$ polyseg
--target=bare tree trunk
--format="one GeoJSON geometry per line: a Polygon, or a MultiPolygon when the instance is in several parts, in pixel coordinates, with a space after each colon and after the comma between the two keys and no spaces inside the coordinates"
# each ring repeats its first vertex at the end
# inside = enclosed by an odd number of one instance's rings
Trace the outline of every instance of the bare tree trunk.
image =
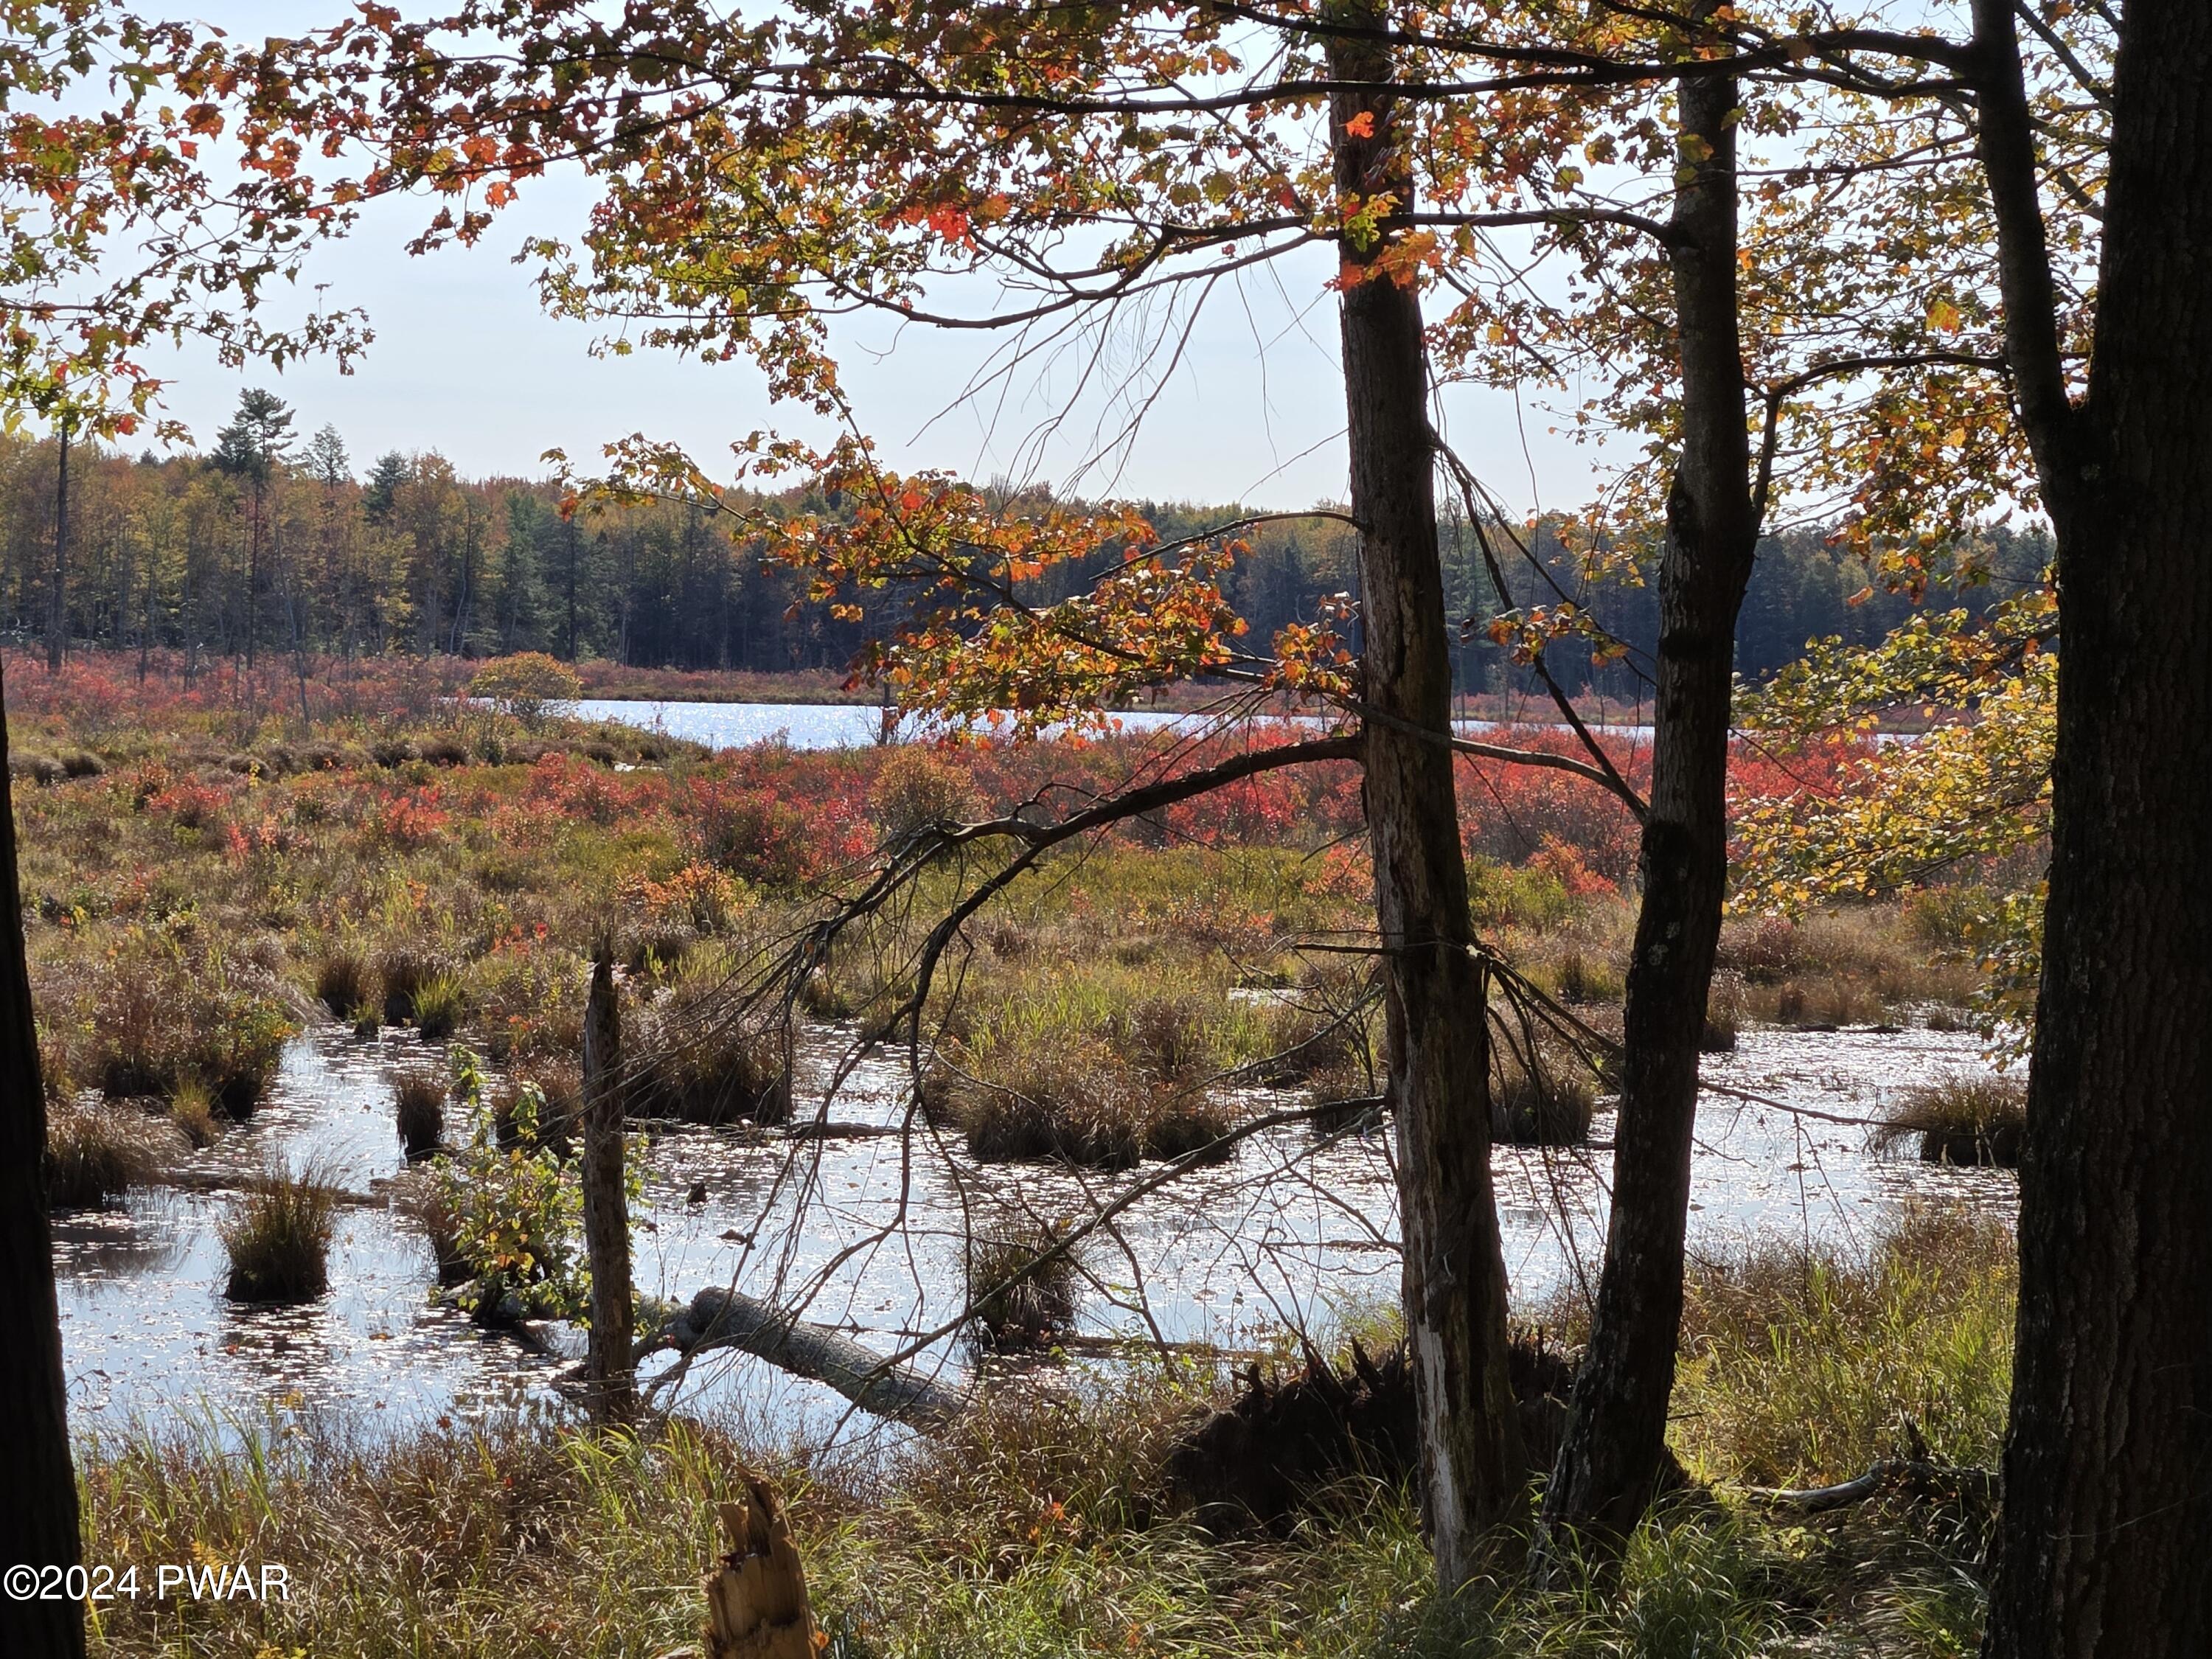
{"type": "Polygon", "coordinates": [[[2052,852],[2021,1188],[2021,1278],[1997,1559],[1984,1653],[2008,1659],[2159,1659],[2203,1653],[2212,1624],[2212,566],[2202,545],[2212,502],[2212,15],[2201,0],[2129,0],[2117,63],[2098,313],[2086,403],[2068,404],[2039,204],[2037,140],[2022,88],[2012,8],[2002,0],[1977,0],[1982,151],[1999,223],[2008,357],[2056,537],[2063,630],[2052,779],[2052,852]]]}
{"type": "Polygon", "coordinates": [[[620,1420],[632,1415],[635,1407],[630,1241],[623,1168],[623,1109],[621,1088],[619,1016],[612,974],[611,947],[603,939],[595,955],[584,1030],[583,1204],[592,1288],[587,1362],[595,1413],[620,1420]]]}
{"type": "Polygon", "coordinates": [[[1678,1341],[1700,1042],[1725,894],[1728,832],[1725,793],[1735,632],[1759,533],[1738,334],[1735,78],[1717,76],[1685,82],[1678,92],[1682,133],[1705,150],[1679,185],[1669,231],[1682,377],[1683,444],[1669,492],[1662,568],[1652,778],[1639,859],[1643,892],[1626,991],[1621,1094],[1606,1255],[1589,1349],[1577,1376],[1565,1437],[1545,1498],[1542,1530],[1554,1547],[1570,1533],[1601,1553],[1617,1548],[1647,1507],[1662,1462],[1678,1341]]]}
{"type": "MultiPolygon", "coordinates": [[[[42,1165],[46,1115],[21,917],[15,827],[7,770],[4,717],[0,717],[0,1399],[9,1419],[0,1446],[0,1567],[68,1568],[80,1561],[78,1504],[67,1427],[67,1398],[42,1165]]],[[[0,1650],[14,1659],[76,1659],[85,1652],[82,1603],[71,1598],[19,1600],[0,1596],[0,1650]]]]}
{"type": "Polygon", "coordinates": [[[68,625],[66,581],[69,542],[69,466],[71,442],[70,422],[65,416],[58,422],[56,510],[53,556],[51,568],[46,639],[46,667],[50,672],[60,670],[66,653],[68,625]]]}
{"type": "MultiPolygon", "coordinates": [[[[1340,312],[1352,514],[1358,525],[1365,686],[1365,787],[1386,982],[1390,1083],[1396,1099],[1404,1252],[1404,1297],[1423,1443],[1425,1512],[1441,1588],[1453,1590],[1480,1571],[1487,1533],[1518,1512],[1527,1474],[1508,1370],[1507,1287],[1490,1173],[1486,976],[1475,957],[1449,745],[1450,662],[1435,509],[1424,338],[1417,292],[1371,266],[1382,247],[1346,246],[1340,312]]],[[[1334,101],[1335,165],[1340,196],[1394,194],[1401,211],[1412,206],[1411,172],[1392,126],[1393,99],[1346,93],[1334,101]]],[[[1340,77],[1380,82],[1392,73],[1387,52],[1347,40],[1331,46],[1332,68],[1340,77]]]]}

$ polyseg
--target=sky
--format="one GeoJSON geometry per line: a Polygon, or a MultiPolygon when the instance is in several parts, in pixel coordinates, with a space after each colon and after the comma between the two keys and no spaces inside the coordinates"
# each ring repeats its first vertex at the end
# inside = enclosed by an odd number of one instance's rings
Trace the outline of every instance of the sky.
{"type": "MultiPolygon", "coordinates": [[[[348,240],[317,251],[289,301],[297,313],[316,306],[365,309],[376,338],[349,375],[322,360],[229,371],[201,348],[148,354],[149,368],[172,380],[166,405],[205,447],[246,386],[266,386],[295,407],[301,433],[334,424],[360,471],[386,451],[440,451],[465,475],[542,477],[544,452],[557,447],[586,467],[602,445],[634,433],[681,444],[713,471],[729,443],[758,428],[820,440],[827,428],[806,410],[771,405],[760,372],[743,359],[710,365],[660,352],[594,356],[595,325],[544,315],[514,252],[527,234],[574,236],[583,226],[591,193],[574,176],[535,182],[481,246],[412,258],[403,246],[431,212],[421,198],[372,203],[348,240]]],[[[1215,293],[1127,445],[1102,441],[1121,427],[1130,402],[1152,391],[1135,340],[1117,337],[1071,409],[1075,356],[1024,366],[963,399],[1002,338],[861,319],[838,331],[842,374],[860,422],[892,465],[1054,484],[1082,495],[1297,507],[1344,496],[1346,483],[1334,305],[1325,250],[1309,250],[1215,293]]],[[[1463,389],[1447,392],[1442,415],[1449,438],[1505,502],[1524,508],[1577,505],[1590,495],[1593,453],[1550,432],[1553,416],[1509,393],[1463,389]]],[[[301,27],[300,10],[249,0],[212,0],[202,15],[240,37],[301,27]]]]}

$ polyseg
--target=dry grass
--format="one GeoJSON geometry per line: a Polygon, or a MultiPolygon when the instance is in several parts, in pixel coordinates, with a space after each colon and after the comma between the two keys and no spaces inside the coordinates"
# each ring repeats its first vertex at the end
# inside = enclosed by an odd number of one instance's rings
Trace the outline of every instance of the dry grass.
{"type": "Polygon", "coordinates": [[[1491,1109],[1492,1139],[1504,1144],[1530,1146],[1577,1146],[1587,1140],[1598,1100],[1595,1085],[1587,1065],[1572,1055],[1555,1052],[1539,1043],[1531,1054],[1515,1043],[1493,1042],[1492,1055],[1491,1109]]]}

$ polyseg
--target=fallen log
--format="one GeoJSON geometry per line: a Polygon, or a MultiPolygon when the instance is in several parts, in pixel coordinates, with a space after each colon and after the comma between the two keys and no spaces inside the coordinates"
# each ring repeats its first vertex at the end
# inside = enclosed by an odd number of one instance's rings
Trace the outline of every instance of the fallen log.
{"type": "Polygon", "coordinates": [[[1996,1471],[1978,1467],[1948,1465],[1923,1458],[1880,1460],[1861,1475],[1826,1486],[1796,1489],[1749,1487],[1746,1495],[1762,1504],[1805,1516],[1823,1513],[1886,1495],[1901,1495],[1920,1503],[1943,1502],[1990,1508],[1996,1501],[1999,1478],[1996,1471]]]}
{"type": "Polygon", "coordinates": [[[686,1358],[714,1348],[732,1347],[763,1358],[796,1376],[823,1382],[865,1410],[921,1428],[938,1427],[958,1414],[969,1404],[966,1394],[914,1367],[893,1363],[835,1328],[799,1318],[761,1299],[720,1286],[702,1290],[633,1350],[635,1359],[672,1349],[686,1358]]]}

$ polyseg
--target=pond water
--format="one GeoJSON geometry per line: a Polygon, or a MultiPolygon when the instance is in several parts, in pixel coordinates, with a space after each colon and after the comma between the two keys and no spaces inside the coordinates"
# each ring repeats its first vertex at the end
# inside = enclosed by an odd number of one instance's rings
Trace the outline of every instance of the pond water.
{"type": "MultiPolygon", "coordinates": [[[[669,702],[584,698],[565,706],[579,719],[618,722],[718,749],[740,747],[775,740],[807,750],[863,746],[882,741],[886,710],[873,705],[669,702]]],[[[1220,714],[1204,711],[1126,710],[1111,716],[1121,729],[1132,732],[1165,730],[1198,732],[1221,722],[1220,714]]],[[[1647,737],[1649,727],[1616,724],[1601,728],[1614,735],[1647,737]]],[[[1498,729],[1496,721],[1461,720],[1457,729],[1468,733],[1498,729]]],[[[898,737],[911,738],[924,729],[910,720],[896,727],[898,737]]]]}
{"type": "MultiPolygon", "coordinates": [[[[389,1425],[553,1401],[563,1355],[534,1353],[432,1304],[433,1252],[416,1224],[385,1202],[375,1184],[402,1168],[391,1123],[391,1078],[425,1053],[410,1035],[362,1042],[332,1024],[298,1037],[262,1110],[185,1168],[203,1187],[252,1173],[275,1159],[315,1162],[358,1199],[341,1213],[327,1294],[299,1308],[242,1309],[225,1301],[217,1225],[233,1198],[223,1192],[153,1188],[108,1209],[58,1216],[56,1260],[74,1422],[81,1430],[253,1415],[271,1404],[389,1425]]],[[[742,1127],[655,1131],[647,1151],[635,1249],[639,1292],[675,1298],[720,1284],[774,1297],[888,1354],[954,1317],[964,1299],[961,1246],[969,1206],[1078,1220],[1131,1180],[1035,1165],[980,1165],[926,1132],[815,1141],[742,1127]]],[[[1248,1347],[1288,1322],[1326,1322],[1332,1310],[1395,1294],[1395,1210],[1387,1135],[1352,1133],[1323,1142],[1299,1126],[1253,1137],[1228,1164],[1191,1174],[1137,1201],[1085,1249],[1082,1326],[1091,1334],[1248,1347]]],[[[1865,1127],[1802,1115],[1873,1118],[1887,1091],[1981,1062],[1974,1037],[1917,1029],[1899,1032],[1747,1030],[1734,1055],[1708,1057],[1694,1165],[1693,1247],[1723,1254],[1760,1236],[1851,1244],[1908,1200],[2008,1208],[2013,1176],[1869,1154],[1865,1127]]],[[[1508,1266],[1522,1305],[1597,1267],[1609,1160],[1602,1152],[1498,1148],[1494,1161],[1508,1266]]],[[[726,1352],[700,1359],[669,1397],[741,1410],[780,1435],[869,1430],[834,1392],[726,1352]]],[[[905,1080],[898,1065],[866,1060],[846,1079],[827,1115],[841,1123],[903,1121],[905,1080]]],[[[824,1026],[805,1036],[800,1115],[815,1105],[848,1034],[824,1026]]],[[[957,1337],[929,1344],[919,1363],[963,1371],[971,1358],[957,1337]]]]}

